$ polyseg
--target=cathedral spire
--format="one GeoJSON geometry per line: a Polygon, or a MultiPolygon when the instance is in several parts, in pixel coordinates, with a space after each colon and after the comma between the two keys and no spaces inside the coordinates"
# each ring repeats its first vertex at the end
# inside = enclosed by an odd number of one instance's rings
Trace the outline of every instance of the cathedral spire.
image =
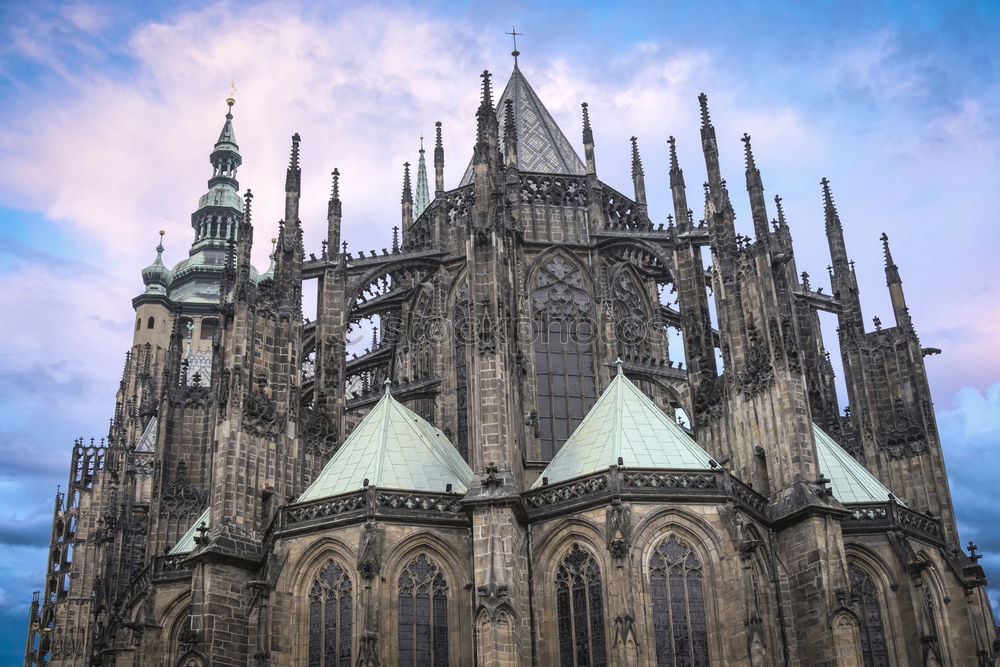
{"type": "Polygon", "coordinates": [[[880,237],[883,247],[887,285],[902,284],[897,265],[894,262],[889,245],[889,240],[887,234],[883,232],[880,237]]]}
{"type": "Polygon", "coordinates": [[[401,202],[402,206],[402,226],[405,232],[413,222],[413,199],[410,172],[410,162],[404,162],[404,173],[401,202]]]}
{"type": "Polygon", "coordinates": [[[498,134],[498,121],[493,105],[492,96],[491,75],[489,71],[484,70],[481,75],[482,81],[481,102],[477,112],[477,140],[473,162],[477,164],[482,163],[489,164],[493,162],[493,152],[497,148],[498,134]]]}
{"type": "Polygon", "coordinates": [[[236,231],[242,213],[243,203],[239,194],[239,184],[236,179],[237,171],[242,162],[233,127],[233,107],[235,100],[231,97],[226,100],[228,106],[223,127],[209,157],[212,168],[212,175],[208,182],[208,192],[200,198],[197,210],[192,214],[191,224],[195,232],[195,238],[190,251],[192,255],[204,248],[220,249],[225,247],[236,231]]]}
{"type": "Polygon", "coordinates": [[[424,148],[423,143],[424,138],[421,135],[419,154],[417,176],[416,195],[414,211],[414,217],[418,218],[429,205],[429,192],[424,148]]]}
{"type": "Polygon", "coordinates": [[[435,144],[434,157],[435,179],[435,192],[437,197],[444,192],[444,153],[442,137],[442,123],[438,120],[435,124],[435,144]]]}
{"type": "Polygon", "coordinates": [[[586,167],[586,174],[591,175],[596,175],[596,164],[594,146],[594,139],[591,126],[587,102],[581,103],[583,122],[583,141],[585,153],[586,167]]]}
{"type": "Polygon", "coordinates": [[[636,202],[645,216],[646,210],[646,194],[644,180],[644,173],[641,159],[637,143],[637,137],[633,136],[630,138],[631,146],[631,171],[636,202]]]}

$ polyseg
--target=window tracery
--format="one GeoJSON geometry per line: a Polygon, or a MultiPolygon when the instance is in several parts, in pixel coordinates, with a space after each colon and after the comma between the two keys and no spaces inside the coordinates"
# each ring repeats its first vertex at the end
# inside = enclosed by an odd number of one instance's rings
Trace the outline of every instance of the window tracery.
{"type": "Polygon", "coordinates": [[[649,318],[646,306],[646,301],[635,279],[629,270],[622,269],[616,274],[611,286],[613,301],[613,311],[617,350],[622,359],[639,359],[650,353],[650,337],[649,318]]]}
{"type": "Polygon", "coordinates": [[[556,600],[560,667],[573,667],[577,666],[600,667],[607,665],[602,585],[599,565],[592,555],[578,544],[574,544],[569,553],[559,565],[556,575],[556,600]]]}
{"type": "Polygon", "coordinates": [[[424,554],[420,554],[407,564],[399,578],[398,619],[398,666],[403,667],[413,666],[428,667],[445,667],[449,664],[448,645],[448,588],[446,579],[440,569],[424,554]]]}
{"type": "Polygon", "coordinates": [[[887,653],[884,627],[879,599],[879,590],[869,575],[852,563],[848,563],[848,569],[852,598],[859,608],[861,644],[865,667],[888,667],[889,663],[887,653]]]}
{"type": "Polygon", "coordinates": [[[589,316],[592,300],[585,288],[580,269],[561,256],[557,255],[542,265],[537,274],[531,294],[534,311],[534,345],[537,398],[538,430],[542,460],[550,460],[596,401],[596,376],[594,367],[593,326],[589,316]]]}
{"type": "Polygon", "coordinates": [[[314,579],[309,592],[309,628],[308,661],[309,667],[352,667],[352,635],[353,605],[352,584],[344,569],[331,558],[314,579]]]}
{"type": "Polygon", "coordinates": [[[702,564],[688,546],[678,540],[676,535],[671,535],[654,550],[649,563],[652,600],[656,663],[657,667],[706,667],[710,665],[708,647],[702,564]]]}

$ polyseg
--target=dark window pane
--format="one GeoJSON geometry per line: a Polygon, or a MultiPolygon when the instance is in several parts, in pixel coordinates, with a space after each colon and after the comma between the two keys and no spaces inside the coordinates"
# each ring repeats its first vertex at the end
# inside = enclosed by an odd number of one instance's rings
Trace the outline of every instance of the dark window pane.
{"type": "Polygon", "coordinates": [[[556,599],[560,665],[567,666],[603,666],[607,664],[607,656],[603,610],[603,596],[599,565],[589,552],[574,543],[570,552],[559,565],[556,575],[556,599]]]}
{"type": "Polygon", "coordinates": [[[675,535],[671,535],[660,543],[649,560],[656,662],[657,667],[709,667],[707,632],[701,566],[700,562],[688,546],[678,541],[675,535]]]}

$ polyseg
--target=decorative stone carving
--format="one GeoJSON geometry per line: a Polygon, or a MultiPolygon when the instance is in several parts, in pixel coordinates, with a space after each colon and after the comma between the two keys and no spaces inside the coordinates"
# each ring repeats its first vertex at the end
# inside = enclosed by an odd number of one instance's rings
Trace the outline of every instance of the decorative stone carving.
{"type": "Polygon", "coordinates": [[[381,570],[382,552],[383,548],[384,528],[379,524],[373,521],[367,521],[360,538],[358,562],[358,572],[365,579],[370,580],[377,576],[381,570]]]}
{"type": "Polygon", "coordinates": [[[742,391],[747,398],[755,396],[769,386],[773,380],[773,370],[767,346],[760,336],[754,324],[750,322],[747,326],[748,347],[743,370],[739,374],[739,379],[742,391]]]}
{"type": "Polygon", "coordinates": [[[178,474],[178,478],[164,490],[161,496],[161,514],[171,518],[186,518],[197,516],[204,508],[207,498],[207,493],[197,488],[187,479],[184,464],[180,463],[178,474]]]}
{"type": "Polygon", "coordinates": [[[897,398],[894,403],[893,421],[888,425],[881,428],[878,437],[879,446],[893,459],[918,455],[928,450],[927,436],[923,428],[914,420],[907,415],[901,399],[897,398]]]}
{"type": "Polygon", "coordinates": [[[531,296],[535,312],[551,318],[563,318],[574,319],[589,311],[591,304],[591,296],[584,290],[580,270],[560,255],[556,255],[539,269],[531,296]]]}
{"type": "Polygon", "coordinates": [[[631,523],[630,508],[616,499],[606,511],[606,542],[609,553],[614,559],[622,559],[627,557],[631,546],[631,523]]]}
{"type": "Polygon", "coordinates": [[[257,388],[249,393],[244,400],[242,425],[243,429],[252,434],[264,437],[275,437],[283,430],[285,419],[284,415],[280,415],[277,410],[277,403],[265,392],[266,380],[259,379],[257,388]]]}
{"type": "Polygon", "coordinates": [[[337,449],[339,439],[336,427],[330,418],[326,410],[321,407],[303,407],[302,412],[303,422],[301,434],[306,452],[315,455],[328,459],[337,449]]]}
{"type": "Polygon", "coordinates": [[[623,645],[627,646],[630,640],[635,645],[637,642],[634,625],[634,619],[631,614],[627,613],[616,616],[614,623],[614,639],[613,646],[623,645]]]}

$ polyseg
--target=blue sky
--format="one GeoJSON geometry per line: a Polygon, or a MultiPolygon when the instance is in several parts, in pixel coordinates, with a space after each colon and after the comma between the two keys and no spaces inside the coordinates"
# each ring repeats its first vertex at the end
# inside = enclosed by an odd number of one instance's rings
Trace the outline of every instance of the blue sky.
{"type": "MultiPolygon", "coordinates": [[[[221,124],[231,79],[237,81],[236,132],[244,159],[240,185],[254,188],[258,222],[279,218],[288,136],[301,132],[307,252],[318,252],[330,169],[341,169],[346,237],[354,248],[384,247],[397,219],[401,162],[414,159],[418,136],[444,121],[448,186],[456,184],[471,154],[480,70],[491,69],[501,85],[510,72],[509,26],[518,25],[522,69],[572,141],[579,142],[579,102],[589,101],[601,178],[627,192],[629,135],[640,137],[652,217],[660,222],[671,209],[666,179],[666,136],[674,134],[689,184],[696,189],[701,176],[696,95],[707,92],[719,135],[725,172],[737,193],[742,182],[742,132],[750,132],[766,189],[783,196],[801,266],[822,286],[828,261],[823,235],[819,178],[831,178],[852,258],[857,260],[866,315],[890,319],[878,235],[888,232],[922,343],[945,351],[927,362],[963,539],[977,540],[992,579],[1000,585],[1000,514],[985,493],[1000,462],[1000,298],[995,270],[1000,237],[1000,79],[995,45],[1000,41],[1000,7],[997,3],[845,2],[790,3],[405,3],[179,2],[8,3],[0,4],[0,311],[8,315],[0,344],[0,665],[19,663],[29,592],[40,585],[53,492],[65,479],[72,440],[104,434],[132,324],[129,300],[142,288],[138,270],[152,260],[158,229],[166,229],[167,263],[180,261],[191,239],[189,216],[209,177],[207,156],[221,124]]],[[[750,229],[745,198],[737,197],[738,225],[750,229]]],[[[258,244],[255,261],[266,266],[266,244],[258,244]]]]}

